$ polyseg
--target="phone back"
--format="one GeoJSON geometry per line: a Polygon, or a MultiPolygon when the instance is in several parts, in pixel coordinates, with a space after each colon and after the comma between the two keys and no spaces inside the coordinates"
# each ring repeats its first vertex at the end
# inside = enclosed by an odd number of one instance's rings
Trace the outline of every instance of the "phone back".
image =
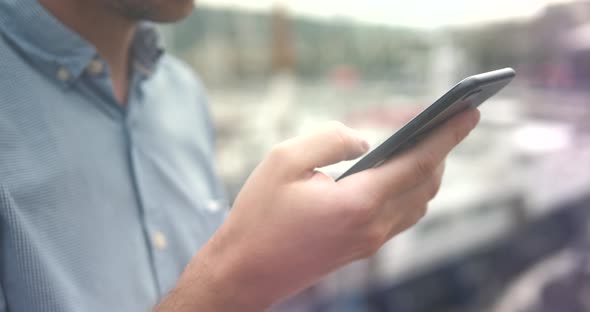
{"type": "Polygon", "coordinates": [[[431,130],[462,111],[472,107],[477,107],[488,99],[496,94],[513,80],[515,76],[515,71],[510,68],[506,68],[469,77],[461,81],[435,102],[408,123],[378,147],[359,161],[337,179],[338,180],[355,173],[378,166],[395,155],[405,150],[420,141],[421,138],[431,130]]]}

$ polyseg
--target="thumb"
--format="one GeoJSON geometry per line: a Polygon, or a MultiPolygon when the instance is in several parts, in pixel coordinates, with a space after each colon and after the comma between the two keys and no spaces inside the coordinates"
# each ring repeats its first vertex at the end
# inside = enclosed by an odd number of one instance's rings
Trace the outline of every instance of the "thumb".
{"type": "Polygon", "coordinates": [[[319,130],[310,134],[297,137],[286,141],[278,145],[273,152],[281,159],[282,165],[289,175],[300,175],[316,169],[343,161],[357,158],[368,151],[369,145],[365,140],[360,137],[357,131],[347,127],[339,122],[331,122],[326,126],[319,130]]]}

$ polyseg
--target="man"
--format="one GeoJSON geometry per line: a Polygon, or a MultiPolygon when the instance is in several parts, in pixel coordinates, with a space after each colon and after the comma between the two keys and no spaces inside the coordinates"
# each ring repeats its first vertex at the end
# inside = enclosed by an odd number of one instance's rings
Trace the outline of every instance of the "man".
{"type": "Polygon", "coordinates": [[[280,143],[258,167],[244,187],[224,223],[223,193],[213,172],[211,130],[202,90],[185,66],[159,50],[153,29],[140,21],[167,22],[178,20],[192,12],[193,0],[0,0],[0,220],[1,224],[0,311],[146,311],[156,306],[156,311],[260,311],[310,285],[330,271],[376,252],[385,241],[417,222],[439,187],[445,155],[475,127],[479,114],[473,110],[455,118],[416,147],[379,168],[362,172],[337,183],[313,169],[362,155],[369,147],[351,130],[335,122],[321,131],[280,143]]]}

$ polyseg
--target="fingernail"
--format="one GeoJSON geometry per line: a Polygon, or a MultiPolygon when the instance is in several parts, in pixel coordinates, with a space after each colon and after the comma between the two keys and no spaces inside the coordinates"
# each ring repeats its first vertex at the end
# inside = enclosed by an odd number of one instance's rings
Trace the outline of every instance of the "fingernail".
{"type": "Polygon", "coordinates": [[[363,139],[362,141],[362,145],[363,149],[365,152],[369,150],[370,148],[370,144],[368,143],[369,142],[363,139]]]}

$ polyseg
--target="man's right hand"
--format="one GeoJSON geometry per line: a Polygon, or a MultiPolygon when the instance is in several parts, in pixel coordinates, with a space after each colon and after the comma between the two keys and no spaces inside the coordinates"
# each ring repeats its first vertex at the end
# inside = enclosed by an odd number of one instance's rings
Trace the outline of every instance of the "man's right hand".
{"type": "Polygon", "coordinates": [[[336,182],[315,169],[346,160],[354,159],[368,151],[368,145],[354,131],[340,124],[335,123],[315,133],[286,141],[276,146],[252,174],[238,196],[227,220],[211,239],[197,254],[187,268],[176,288],[157,311],[263,311],[278,301],[311,285],[328,273],[346,264],[375,254],[384,243],[417,222],[426,212],[427,204],[436,194],[440,185],[446,156],[476,125],[479,119],[478,110],[471,110],[457,116],[445,123],[414,147],[377,168],[366,170],[336,182]]]}

